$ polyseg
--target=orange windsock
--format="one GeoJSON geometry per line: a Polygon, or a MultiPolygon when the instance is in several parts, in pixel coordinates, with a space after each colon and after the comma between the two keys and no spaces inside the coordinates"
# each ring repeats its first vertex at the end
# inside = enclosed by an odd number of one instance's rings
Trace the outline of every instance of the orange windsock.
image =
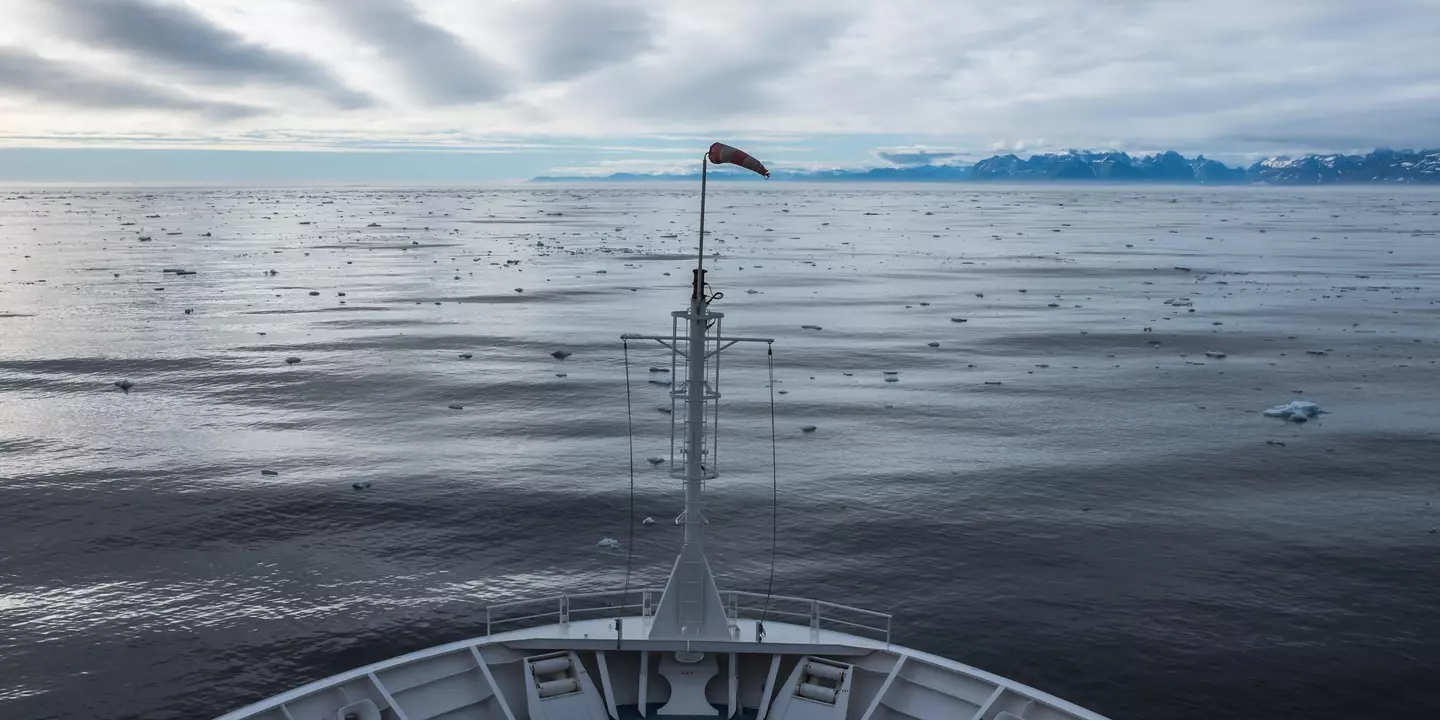
{"type": "Polygon", "coordinates": [[[708,154],[709,161],[713,164],[729,163],[737,165],[768,178],[770,174],[763,164],[745,152],[730,146],[717,142],[710,147],[708,154]]]}

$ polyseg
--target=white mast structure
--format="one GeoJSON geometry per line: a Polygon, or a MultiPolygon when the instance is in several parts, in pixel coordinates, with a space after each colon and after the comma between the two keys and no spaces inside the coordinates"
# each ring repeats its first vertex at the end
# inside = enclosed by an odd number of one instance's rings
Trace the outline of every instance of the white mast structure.
{"type": "MultiPolygon", "coordinates": [[[[672,474],[684,480],[684,512],[676,519],[683,524],[683,544],[656,609],[648,638],[654,640],[731,640],[734,631],[704,552],[704,530],[706,522],[703,498],[706,482],[718,476],[713,461],[706,465],[715,443],[707,447],[706,403],[719,403],[718,353],[738,342],[773,343],[773,339],[724,337],[720,333],[723,314],[709,309],[710,302],[724,295],[708,295],[704,269],[705,203],[709,155],[702,158],[702,186],[697,267],[693,272],[692,289],[687,310],[673,311],[671,336],[622,335],[622,339],[655,340],[672,351],[672,367],[684,358],[685,380],[671,389],[672,406],[678,402],[684,405],[682,463],[676,467],[673,456],[675,430],[672,419],[672,474]],[[714,383],[708,371],[712,357],[715,362],[714,383]]],[[[718,405],[712,418],[718,419],[718,405]]]]}

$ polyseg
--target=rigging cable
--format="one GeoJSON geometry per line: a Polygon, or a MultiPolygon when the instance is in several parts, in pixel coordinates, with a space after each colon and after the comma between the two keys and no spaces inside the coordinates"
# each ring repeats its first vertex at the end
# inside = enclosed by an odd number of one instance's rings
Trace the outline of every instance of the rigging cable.
{"type": "Polygon", "coordinates": [[[778,540],[778,457],[776,447],[775,401],[774,380],[773,343],[767,343],[767,362],[769,377],[771,438],[772,442],[772,544],[769,577],[767,584],[765,607],[762,611],[761,626],[768,613],[773,588],[778,540]]]}
{"type": "Polygon", "coordinates": [[[624,358],[626,389],[627,421],[627,434],[629,446],[629,495],[628,532],[626,546],[626,564],[622,596],[616,620],[617,640],[617,650],[619,650],[623,635],[622,628],[624,616],[628,603],[628,590],[632,568],[634,541],[635,464],[634,457],[630,370],[628,358],[628,340],[622,340],[624,347],[624,358]]]}

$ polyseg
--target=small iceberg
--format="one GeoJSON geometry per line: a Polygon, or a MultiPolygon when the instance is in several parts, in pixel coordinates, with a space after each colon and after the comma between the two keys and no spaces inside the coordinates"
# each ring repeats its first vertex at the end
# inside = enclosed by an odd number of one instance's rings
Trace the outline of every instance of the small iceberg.
{"type": "Polygon", "coordinates": [[[616,550],[620,549],[620,544],[617,540],[607,537],[602,539],[597,543],[597,547],[616,550]]]}
{"type": "Polygon", "coordinates": [[[648,516],[642,521],[642,524],[648,526],[656,524],[656,520],[652,517],[648,516]]]}
{"type": "Polygon", "coordinates": [[[1300,424],[1327,412],[1315,403],[1306,401],[1292,401],[1292,402],[1265,410],[1263,414],[1268,417],[1277,417],[1287,419],[1300,424]]]}

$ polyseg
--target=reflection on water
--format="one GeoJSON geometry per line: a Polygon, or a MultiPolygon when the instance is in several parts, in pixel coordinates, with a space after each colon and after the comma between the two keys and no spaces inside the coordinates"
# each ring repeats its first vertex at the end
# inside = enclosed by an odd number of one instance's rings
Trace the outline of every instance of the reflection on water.
{"type": "MultiPolygon", "coordinates": [[[[1421,676],[1437,664],[1440,502],[1432,485],[1440,411],[1435,404],[1440,195],[1406,189],[716,186],[712,275],[729,333],[776,337],[782,539],[775,590],[894,612],[898,640],[992,670],[1118,717],[1435,717],[1440,704],[1421,676]],[[1332,412],[1302,426],[1262,417],[1260,410],[1295,399],[1314,400],[1332,412]]],[[[599,537],[626,537],[628,495],[621,332],[664,332],[686,297],[697,200],[689,186],[483,189],[73,189],[0,193],[0,709],[4,718],[208,717],[339,670],[482,632],[485,602],[620,585],[626,554],[595,547],[599,537]]],[[[725,587],[759,589],[770,569],[769,398],[761,350],[727,350],[719,479],[712,483],[712,561],[725,587]]],[[[642,369],[667,362],[660,348],[631,344],[637,459],[669,452],[665,392],[642,369]]],[[[662,583],[679,531],[664,523],[636,529],[636,585],[662,583]]],[[[678,483],[638,461],[636,518],[679,511],[678,483]]]]}

